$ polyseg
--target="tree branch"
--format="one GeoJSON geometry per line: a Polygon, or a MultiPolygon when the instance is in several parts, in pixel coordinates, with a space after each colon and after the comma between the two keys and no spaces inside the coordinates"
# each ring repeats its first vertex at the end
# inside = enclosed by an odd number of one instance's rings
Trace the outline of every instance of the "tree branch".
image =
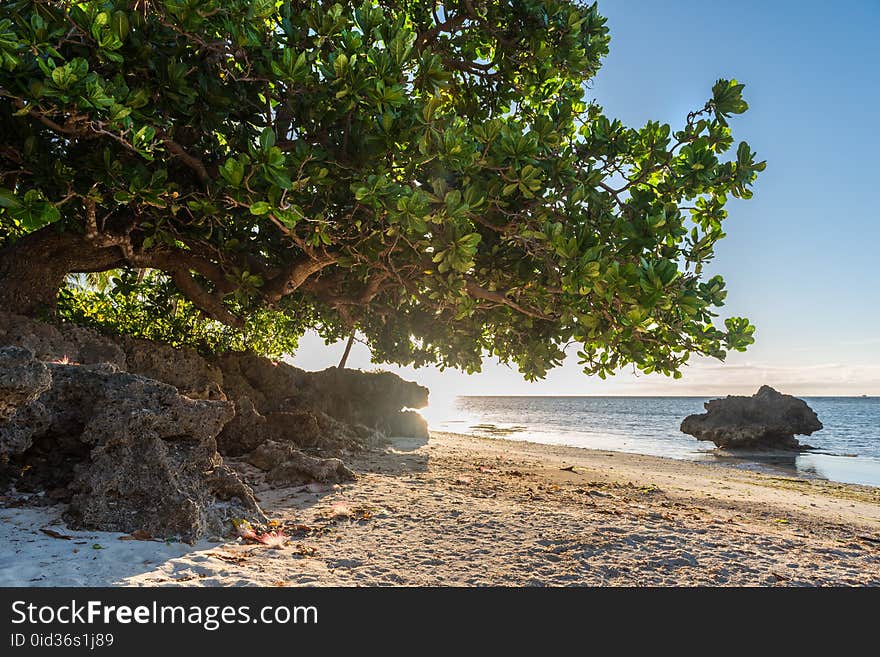
{"type": "Polygon", "coordinates": [[[233,328],[243,328],[244,320],[227,309],[223,302],[223,296],[236,288],[235,284],[227,280],[222,268],[209,260],[189,251],[179,250],[158,250],[144,253],[135,251],[129,235],[115,236],[114,245],[119,246],[123,254],[124,262],[131,266],[158,269],[169,274],[181,293],[185,296],[200,310],[208,316],[233,328]],[[209,291],[192,276],[191,271],[195,271],[210,281],[214,287],[214,291],[209,291]]]}
{"type": "Polygon", "coordinates": [[[212,318],[234,328],[240,328],[244,327],[244,321],[225,307],[221,298],[211,293],[195,280],[191,274],[183,267],[172,272],[172,279],[178,288],[196,307],[212,318]]]}
{"type": "Polygon", "coordinates": [[[160,133],[160,137],[169,153],[178,158],[188,167],[193,170],[201,182],[207,187],[212,180],[203,162],[198,158],[190,154],[179,144],[162,133],[160,133]]]}
{"type": "Polygon", "coordinates": [[[336,262],[337,256],[326,254],[311,256],[304,256],[293,261],[281,269],[277,275],[266,283],[263,289],[263,295],[269,304],[275,304],[282,298],[291,293],[301,286],[309,276],[336,262]]]}
{"type": "Polygon", "coordinates": [[[464,24],[469,17],[465,14],[461,14],[445,21],[437,24],[418,37],[415,46],[420,53],[426,46],[432,42],[444,31],[452,33],[464,24]]]}
{"type": "Polygon", "coordinates": [[[368,280],[358,299],[359,303],[363,304],[367,304],[375,298],[379,291],[383,282],[389,277],[389,272],[381,271],[372,275],[368,280]]]}
{"type": "Polygon", "coordinates": [[[30,109],[23,100],[8,93],[2,88],[0,88],[0,96],[11,98],[14,105],[20,110],[28,109],[28,115],[36,119],[52,130],[58,133],[73,136],[80,136],[86,133],[82,129],[75,126],[62,125],[56,122],[34,109],[30,109]]]}
{"type": "Polygon", "coordinates": [[[522,306],[500,293],[491,291],[484,288],[472,280],[467,279],[465,288],[468,294],[476,298],[488,301],[491,301],[505,305],[522,314],[531,317],[544,320],[551,321],[553,318],[536,310],[522,306]]]}
{"type": "Polygon", "coordinates": [[[333,287],[346,283],[343,279],[335,275],[304,282],[301,287],[323,300],[336,309],[341,311],[345,306],[364,306],[368,304],[386,287],[382,285],[391,275],[386,271],[379,271],[370,276],[365,285],[359,294],[345,294],[337,292],[333,287]]]}

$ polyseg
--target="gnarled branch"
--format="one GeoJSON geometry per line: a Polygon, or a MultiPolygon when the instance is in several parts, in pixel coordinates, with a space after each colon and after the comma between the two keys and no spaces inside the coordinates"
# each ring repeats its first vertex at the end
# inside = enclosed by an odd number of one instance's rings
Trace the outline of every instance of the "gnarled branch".
{"type": "Polygon", "coordinates": [[[263,295],[269,304],[274,304],[300,287],[309,276],[336,262],[338,258],[334,255],[324,253],[311,256],[305,255],[296,259],[281,269],[282,270],[263,287],[263,295]]]}
{"type": "Polygon", "coordinates": [[[530,317],[549,321],[553,318],[539,311],[521,305],[513,301],[503,294],[485,289],[474,281],[468,278],[465,288],[468,294],[476,298],[501,304],[507,306],[520,313],[530,317]]]}
{"type": "Polygon", "coordinates": [[[172,279],[178,288],[196,307],[212,318],[234,328],[240,328],[244,327],[244,321],[225,307],[221,297],[211,293],[195,280],[186,268],[181,268],[172,272],[172,279]]]}
{"type": "Polygon", "coordinates": [[[357,294],[346,294],[338,293],[334,288],[344,282],[339,276],[334,275],[304,282],[302,288],[318,297],[339,311],[348,306],[365,306],[371,302],[385,286],[381,285],[391,276],[387,271],[378,271],[371,275],[361,291],[357,294]]]}
{"type": "Polygon", "coordinates": [[[415,46],[418,51],[422,51],[425,47],[431,43],[443,32],[447,32],[452,33],[462,26],[469,17],[465,13],[460,15],[450,18],[443,22],[438,23],[418,37],[415,46]]]}
{"type": "Polygon", "coordinates": [[[188,167],[193,170],[200,181],[206,186],[210,184],[211,178],[203,162],[198,158],[187,152],[181,145],[169,138],[162,136],[163,142],[169,153],[175,156],[188,167]]]}

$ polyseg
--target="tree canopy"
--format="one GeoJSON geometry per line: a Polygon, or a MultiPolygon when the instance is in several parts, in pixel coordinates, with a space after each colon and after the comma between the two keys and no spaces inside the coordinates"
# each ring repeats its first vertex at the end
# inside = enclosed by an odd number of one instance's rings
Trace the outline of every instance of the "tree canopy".
{"type": "Polygon", "coordinates": [[[208,347],[241,346],[269,352],[290,346],[310,327],[332,340],[358,330],[378,361],[478,370],[485,354],[516,364],[527,378],[538,378],[563,361],[565,347],[575,343],[585,372],[604,376],[626,365],[675,375],[694,352],[721,358],[752,343],[753,327],[743,318],[716,319],[726,294],[722,278],[702,273],[723,231],[728,197],[745,198],[763,164],[744,141],[735,146],[728,119],[748,109],[737,80],[717,80],[705,105],[686,115],[676,129],[658,122],[628,128],[588,99],[588,86],[609,48],[609,32],[597,6],[566,0],[369,1],[350,4],[313,0],[4,0],[0,19],[0,307],[34,315],[52,305],[61,286],[61,313],[95,323],[124,323],[123,330],[149,332],[175,344],[195,335],[208,347]],[[106,289],[70,286],[70,273],[114,271],[106,289]]]}

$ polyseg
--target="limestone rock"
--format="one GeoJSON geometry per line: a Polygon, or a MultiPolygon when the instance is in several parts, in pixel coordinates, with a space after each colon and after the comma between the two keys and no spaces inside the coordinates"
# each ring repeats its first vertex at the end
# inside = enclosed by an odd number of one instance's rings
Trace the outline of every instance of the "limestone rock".
{"type": "Polygon", "coordinates": [[[22,316],[0,311],[0,345],[11,345],[25,348],[32,352],[38,360],[48,362],[55,361],[85,364],[109,363],[121,370],[126,370],[126,356],[122,347],[113,338],[102,335],[90,329],[69,325],[61,327],[33,320],[22,316]]]}
{"type": "Polygon", "coordinates": [[[174,386],[183,394],[194,399],[227,400],[222,388],[223,378],[221,371],[191,348],[177,348],[138,338],[124,337],[119,339],[126,355],[126,370],[174,386]]]}
{"type": "MultiPolygon", "coordinates": [[[[33,353],[24,348],[9,346],[0,349],[0,420],[5,420],[15,414],[20,407],[29,404],[48,388],[51,382],[51,377],[45,364],[34,359],[33,353]]],[[[11,449],[0,442],[0,457],[16,450],[11,449]]]]}
{"type": "Polygon", "coordinates": [[[314,373],[248,353],[227,353],[207,358],[191,349],[178,349],[132,337],[104,335],[94,330],[66,324],[54,325],[0,311],[0,347],[9,347],[0,352],[0,490],[13,485],[21,492],[46,492],[43,498],[70,502],[68,516],[75,525],[99,529],[146,530],[158,536],[177,535],[190,539],[209,533],[222,533],[224,518],[238,516],[258,521],[261,514],[248,488],[222,463],[220,455],[243,456],[269,464],[268,481],[279,484],[347,480],[354,476],[338,458],[381,440],[384,434],[427,438],[427,423],[414,409],[427,405],[428,389],[390,373],[331,368],[314,373]]]}
{"type": "Polygon", "coordinates": [[[20,490],[68,491],[54,495],[56,499],[70,498],[65,518],[72,527],[127,532],[142,530],[158,537],[177,537],[191,542],[203,536],[229,533],[232,518],[244,518],[257,523],[266,521],[249,488],[224,464],[216,448],[215,436],[234,413],[230,403],[222,401],[194,400],[181,395],[174,387],[118,370],[109,364],[86,365],[44,364],[52,382],[38,397],[18,408],[15,414],[0,424],[0,444],[9,445],[8,435],[18,441],[4,477],[20,490]]]}
{"type": "Polygon", "coordinates": [[[266,418],[257,411],[248,396],[242,396],[234,402],[235,416],[226,424],[217,438],[218,448],[225,456],[241,456],[253,450],[267,439],[266,418]]]}
{"type": "Polygon", "coordinates": [[[427,440],[429,436],[429,432],[427,423],[423,417],[418,413],[411,410],[401,411],[394,414],[390,414],[385,421],[383,429],[388,435],[393,436],[418,438],[427,440]]]}
{"type": "Polygon", "coordinates": [[[301,384],[292,400],[299,405],[320,410],[344,422],[371,426],[387,432],[387,425],[396,421],[397,414],[403,409],[417,409],[427,406],[429,391],[424,386],[405,380],[390,372],[367,372],[332,367],[320,372],[314,372],[301,384]]]}
{"type": "Polygon", "coordinates": [[[271,482],[291,485],[307,483],[314,481],[325,483],[337,483],[356,479],[354,473],[346,467],[339,458],[317,458],[307,455],[290,444],[273,441],[267,441],[251,452],[247,458],[248,462],[264,471],[268,471],[267,479],[271,482]]]}
{"type": "Polygon", "coordinates": [[[681,431],[704,441],[713,441],[718,447],[733,449],[786,449],[791,450],[810,449],[793,437],[797,434],[809,435],[823,428],[816,414],[804,401],[789,395],[782,394],[768,386],[763,386],[752,397],[730,396],[705,403],[706,413],[688,416],[681,424],[681,431]]]}
{"type": "Polygon", "coordinates": [[[207,359],[191,349],[179,349],[137,338],[102,335],[94,330],[71,325],[52,325],[0,311],[0,346],[11,345],[30,349],[39,361],[85,364],[108,363],[120,371],[136,374],[172,385],[183,395],[194,399],[227,400],[235,403],[239,418],[230,423],[220,440],[221,452],[233,455],[246,453],[265,440],[292,440],[304,448],[337,451],[359,449],[364,443],[364,434],[358,425],[369,428],[369,432],[425,437],[426,425],[412,410],[427,406],[429,389],[387,372],[366,372],[332,367],[320,372],[307,372],[282,362],[276,362],[249,353],[233,352],[207,359]]]}
{"type": "Polygon", "coordinates": [[[231,456],[243,455],[255,449],[266,441],[289,442],[300,448],[335,454],[361,449],[367,444],[363,429],[343,423],[321,412],[316,413],[309,410],[271,411],[264,415],[257,411],[248,397],[241,397],[236,402],[236,416],[224,428],[218,437],[218,443],[221,453],[231,456]]]}

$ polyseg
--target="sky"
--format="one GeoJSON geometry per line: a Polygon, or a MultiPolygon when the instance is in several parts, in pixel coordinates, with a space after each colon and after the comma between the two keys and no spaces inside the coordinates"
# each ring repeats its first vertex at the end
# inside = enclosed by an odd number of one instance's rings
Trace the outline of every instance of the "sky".
{"type": "MultiPolygon", "coordinates": [[[[729,292],[722,316],[745,315],[757,326],[756,341],[747,352],[730,354],[725,362],[694,358],[680,380],[625,371],[605,381],[582,374],[574,356],[540,382],[526,383],[514,369],[486,360],[482,374],[382,366],[430,387],[433,399],[445,400],[455,395],[697,395],[752,394],[763,383],[794,395],[880,395],[880,120],[880,0],[842,0],[836,3],[784,0],[722,2],[718,0],[599,0],[600,13],[607,17],[611,35],[610,52],[587,95],[605,107],[606,114],[634,127],[656,119],[680,127],[688,111],[703,106],[717,77],[735,78],[746,84],[744,93],[751,110],[730,122],[736,142],[744,138],[768,165],[756,183],[753,200],[731,199],[725,233],[708,274],[724,275],[729,292]]],[[[308,370],[337,364],[344,345],[325,346],[316,335],[306,335],[291,362],[308,370]]],[[[376,369],[365,346],[356,343],[347,366],[376,369]]]]}

